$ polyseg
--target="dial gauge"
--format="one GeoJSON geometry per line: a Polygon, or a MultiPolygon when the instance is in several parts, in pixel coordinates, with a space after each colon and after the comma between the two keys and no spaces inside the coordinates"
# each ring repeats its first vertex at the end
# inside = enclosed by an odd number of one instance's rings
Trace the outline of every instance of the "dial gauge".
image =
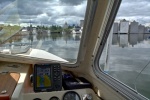
{"type": "Polygon", "coordinates": [[[73,91],[70,91],[66,93],[65,94],[63,98],[63,100],[81,100],[79,94],[77,94],[77,93],[73,91]]]}
{"type": "Polygon", "coordinates": [[[61,100],[57,97],[52,97],[48,100],[61,100]]]}

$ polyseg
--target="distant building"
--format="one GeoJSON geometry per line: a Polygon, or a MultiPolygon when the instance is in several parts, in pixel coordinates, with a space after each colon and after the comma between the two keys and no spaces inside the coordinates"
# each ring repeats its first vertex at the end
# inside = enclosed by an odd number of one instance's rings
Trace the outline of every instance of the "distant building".
{"type": "Polygon", "coordinates": [[[135,21],[131,22],[130,21],[129,33],[138,33],[138,25],[139,23],[135,21]]]}
{"type": "Polygon", "coordinates": [[[84,23],[84,20],[80,20],[80,27],[83,27],[84,23]]]}
{"type": "Polygon", "coordinates": [[[148,34],[146,33],[150,33],[150,27],[145,27],[144,32],[144,33],[148,34]]]}
{"type": "Polygon", "coordinates": [[[114,22],[113,29],[113,33],[118,33],[119,29],[119,24],[116,22],[114,22]]]}
{"type": "Polygon", "coordinates": [[[129,21],[128,21],[124,19],[120,21],[120,29],[119,33],[123,33],[124,35],[124,33],[128,34],[129,30],[129,21]]]}
{"type": "Polygon", "coordinates": [[[146,26],[148,27],[145,27],[144,34],[144,38],[145,40],[150,39],[150,27],[146,26]]]}
{"type": "Polygon", "coordinates": [[[73,34],[81,34],[82,32],[81,27],[79,26],[74,26],[73,30],[72,31],[73,34]]]}
{"type": "Polygon", "coordinates": [[[133,48],[135,44],[136,45],[138,43],[138,39],[140,36],[138,33],[138,31],[139,23],[135,21],[131,22],[130,21],[129,34],[130,32],[129,37],[129,44],[132,45],[133,48]]]}
{"type": "Polygon", "coordinates": [[[145,28],[146,27],[140,24],[138,28],[138,33],[144,33],[145,28]]]}
{"type": "Polygon", "coordinates": [[[69,28],[68,27],[68,25],[66,21],[64,25],[63,24],[63,29],[69,28]]]}
{"type": "Polygon", "coordinates": [[[138,34],[139,32],[138,37],[138,42],[140,42],[144,40],[144,33],[143,35],[145,28],[146,27],[140,24],[138,30],[138,34]]]}

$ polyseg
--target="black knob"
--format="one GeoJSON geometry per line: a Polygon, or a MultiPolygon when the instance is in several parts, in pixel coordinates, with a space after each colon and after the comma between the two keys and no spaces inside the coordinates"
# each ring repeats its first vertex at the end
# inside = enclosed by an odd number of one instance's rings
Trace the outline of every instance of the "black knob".
{"type": "Polygon", "coordinates": [[[59,72],[55,72],[54,74],[55,76],[59,76],[61,74],[59,72]]]}
{"type": "Polygon", "coordinates": [[[33,74],[31,74],[30,77],[30,82],[33,83],[33,74]]]}

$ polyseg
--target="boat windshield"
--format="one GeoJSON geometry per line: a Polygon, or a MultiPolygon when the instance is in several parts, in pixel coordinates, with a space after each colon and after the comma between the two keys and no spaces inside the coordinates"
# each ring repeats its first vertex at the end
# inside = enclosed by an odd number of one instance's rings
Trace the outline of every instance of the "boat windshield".
{"type": "Polygon", "coordinates": [[[0,53],[19,54],[21,54],[38,50],[40,50],[36,52],[40,52],[43,51],[57,56],[66,60],[70,62],[75,62],[77,58],[82,32],[83,27],[86,8],[87,4],[87,0],[1,0],[0,3],[0,53]]]}

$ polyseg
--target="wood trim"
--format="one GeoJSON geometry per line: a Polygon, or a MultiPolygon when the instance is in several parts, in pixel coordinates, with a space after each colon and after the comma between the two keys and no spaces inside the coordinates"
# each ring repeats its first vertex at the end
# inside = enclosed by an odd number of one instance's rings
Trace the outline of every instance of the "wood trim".
{"type": "Polygon", "coordinates": [[[1,100],[1,99],[6,97],[7,99],[7,95],[8,95],[10,99],[15,89],[17,84],[20,77],[20,73],[0,73],[0,82],[1,80],[0,87],[0,100],[1,100]],[[1,93],[2,91],[6,91],[6,93],[1,93]]]}

